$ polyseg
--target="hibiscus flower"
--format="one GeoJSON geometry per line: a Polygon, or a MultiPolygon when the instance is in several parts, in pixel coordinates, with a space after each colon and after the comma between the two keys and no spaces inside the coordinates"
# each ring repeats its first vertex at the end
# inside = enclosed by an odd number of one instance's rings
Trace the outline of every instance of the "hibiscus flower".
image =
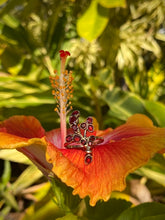
{"type": "Polygon", "coordinates": [[[94,206],[99,199],[107,201],[110,197],[112,191],[123,191],[126,185],[125,179],[128,174],[146,163],[157,152],[164,148],[165,144],[165,128],[159,128],[154,126],[152,122],[147,116],[140,114],[136,114],[128,118],[127,122],[114,130],[110,128],[103,131],[98,130],[98,125],[96,119],[92,117],[88,117],[83,123],[79,122],[80,111],[73,111],[69,119],[70,128],[66,130],[66,115],[71,110],[69,98],[71,98],[73,89],[72,85],[72,73],[65,70],[65,63],[67,56],[71,54],[66,51],[60,51],[61,65],[61,73],[59,77],[56,72],[54,76],[49,77],[53,88],[53,94],[57,102],[57,106],[54,110],[59,114],[61,121],[60,128],[46,132],[37,119],[32,116],[14,116],[0,123],[0,149],[16,149],[24,154],[49,178],[50,174],[61,179],[67,185],[73,188],[73,195],[77,194],[82,198],[90,196],[90,205],[94,206]]]}

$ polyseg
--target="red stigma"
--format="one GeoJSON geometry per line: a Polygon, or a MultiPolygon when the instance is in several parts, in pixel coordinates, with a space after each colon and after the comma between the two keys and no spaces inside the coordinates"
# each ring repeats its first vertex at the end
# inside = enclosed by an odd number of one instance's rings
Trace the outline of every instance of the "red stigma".
{"type": "Polygon", "coordinates": [[[69,56],[70,56],[70,52],[68,51],[60,50],[59,53],[60,53],[60,57],[63,58],[69,56]]]}

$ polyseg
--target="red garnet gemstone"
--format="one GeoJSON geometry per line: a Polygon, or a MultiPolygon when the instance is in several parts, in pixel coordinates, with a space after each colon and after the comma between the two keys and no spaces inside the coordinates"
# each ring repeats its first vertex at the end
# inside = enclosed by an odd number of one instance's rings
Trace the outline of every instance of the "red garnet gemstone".
{"type": "Polygon", "coordinates": [[[66,138],[66,142],[71,142],[73,138],[72,139],[72,135],[67,135],[66,138]]]}
{"type": "Polygon", "coordinates": [[[92,155],[90,154],[86,154],[85,158],[85,162],[86,164],[90,164],[92,161],[92,155]]]}
{"type": "Polygon", "coordinates": [[[86,129],[86,123],[81,123],[80,127],[83,129],[86,129]]]}
{"type": "Polygon", "coordinates": [[[91,124],[93,123],[93,118],[92,117],[88,117],[87,120],[88,123],[91,124]]]}
{"type": "Polygon", "coordinates": [[[75,142],[80,142],[81,138],[81,136],[79,135],[74,135],[74,137],[73,138],[75,142]]]}
{"type": "Polygon", "coordinates": [[[89,132],[93,132],[94,128],[93,125],[88,125],[88,130],[89,132]]]}

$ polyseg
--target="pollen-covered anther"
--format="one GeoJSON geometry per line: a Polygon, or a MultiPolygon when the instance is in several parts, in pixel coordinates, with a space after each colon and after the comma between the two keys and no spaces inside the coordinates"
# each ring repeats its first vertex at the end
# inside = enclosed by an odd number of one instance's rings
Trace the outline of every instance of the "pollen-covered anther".
{"type": "MultiPolygon", "coordinates": [[[[61,73],[63,75],[61,76],[57,75],[57,71],[55,71],[54,70],[55,76],[50,76],[49,78],[53,89],[52,94],[56,100],[56,101],[60,106],[62,103],[62,110],[59,105],[59,107],[57,107],[58,109],[59,114],[61,110],[62,114],[66,114],[73,108],[69,105],[71,105],[71,102],[68,100],[73,97],[72,92],[73,94],[73,86],[71,85],[73,80],[72,73],[72,71],[70,71],[66,70],[61,73]],[[62,78],[62,82],[61,80],[62,78]]],[[[63,58],[63,55],[69,55],[64,53],[66,52],[64,51],[65,52],[61,52],[63,58]]]]}
{"type": "Polygon", "coordinates": [[[55,95],[56,94],[55,90],[52,90],[52,95],[55,95]]]}
{"type": "Polygon", "coordinates": [[[71,86],[69,86],[70,91],[73,87],[72,84],[71,86]]]}
{"type": "Polygon", "coordinates": [[[59,114],[59,111],[57,107],[53,110],[59,114]]]}
{"type": "Polygon", "coordinates": [[[76,110],[75,112],[74,110],[69,118],[69,122],[70,126],[73,130],[74,133],[71,135],[70,136],[68,135],[66,139],[65,147],[69,149],[76,149],[85,151],[86,154],[85,155],[84,161],[86,165],[88,165],[92,162],[93,158],[92,150],[96,145],[100,144],[105,140],[101,137],[99,137],[92,135],[90,135],[88,134],[94,132],[93,119],[92,117],[88,117],[84,123],[83,121],[80,125],[79,122],[79,120],[80,112],[76,110]]]}

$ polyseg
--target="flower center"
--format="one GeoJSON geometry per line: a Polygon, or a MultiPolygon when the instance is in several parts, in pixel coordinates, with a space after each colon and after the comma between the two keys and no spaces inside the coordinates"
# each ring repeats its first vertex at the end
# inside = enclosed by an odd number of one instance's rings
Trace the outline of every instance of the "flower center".
{"type": "Polygon", "coordinates": [[[64,148],[64,146],[66,135],[66,116],[68,112],[72,109],[70,98],[72,98],[73,89],[72,80],[73,82],[72,72],[70,71],[65,70],[65,65],[67,56],[70,56],[70,53],[67,51],[59,50],[60,54],[61,66],[60,75],[57,74],[57,71],[54,72],[55,75],[49,77],[53,89],[52,92],[53,95],[56,100],[57,104],[56,108],[54,109],[58,114],[60,117],[61,138],[61,148],[64,148]]]}
{"type": "Polygon", "coordinates": [[[93,118],[92,117],[88,117],[84,123],[79,124],[79,120],[80,112],[76,110],[77,111],[73,111],[69,119],[69,124],[72,129],[74,133],[66,136],[66,143],[63,145],[68,149],[77,149],[84,150],[86,154],[85,155],[85,159],[84,157],[85,164],[90,164],[92,161],[93,156],[92,153],[92,148],[93,148],[97,145],[103,142],[103,138],[95,136],[96,135],[89,135],[94,132],[93,118]]]}
{"type": "Polygon", "coordinates": [[[71,70],[69,73],[65,68],[65,65],[67,56],[70,56],[70,52],[61,50],[59,51],[60,53],[61,65],[60,75],[57,74],[57,71],[54,71],[55,76],[50,76],[50,81],[53,88],[52,93],[55,99],[56,99],[57,105],[55,109],[54,109],[58,114],[60,117],[61,140],[61,148],[74,149],[79,149],[85,151],[85,164],[90,164],[92,161],[93,157],[92,153],[92,149],[99,144],[103,142],[103,138],[93,135],[94,131],[94,126],[93,119],[92,117],[88,117],[85,122],[79,124],[79,120],[80,112],[77,110],[72,112],[72,113],[69,119],[69,124],[73,131],[73,134],[70,134],[66,136],[67,131],[66,130],[66,118],[67,114],[72,108],[70,98],[72,98],[73,88],[72,83],[73,79],[71,70]]]}

